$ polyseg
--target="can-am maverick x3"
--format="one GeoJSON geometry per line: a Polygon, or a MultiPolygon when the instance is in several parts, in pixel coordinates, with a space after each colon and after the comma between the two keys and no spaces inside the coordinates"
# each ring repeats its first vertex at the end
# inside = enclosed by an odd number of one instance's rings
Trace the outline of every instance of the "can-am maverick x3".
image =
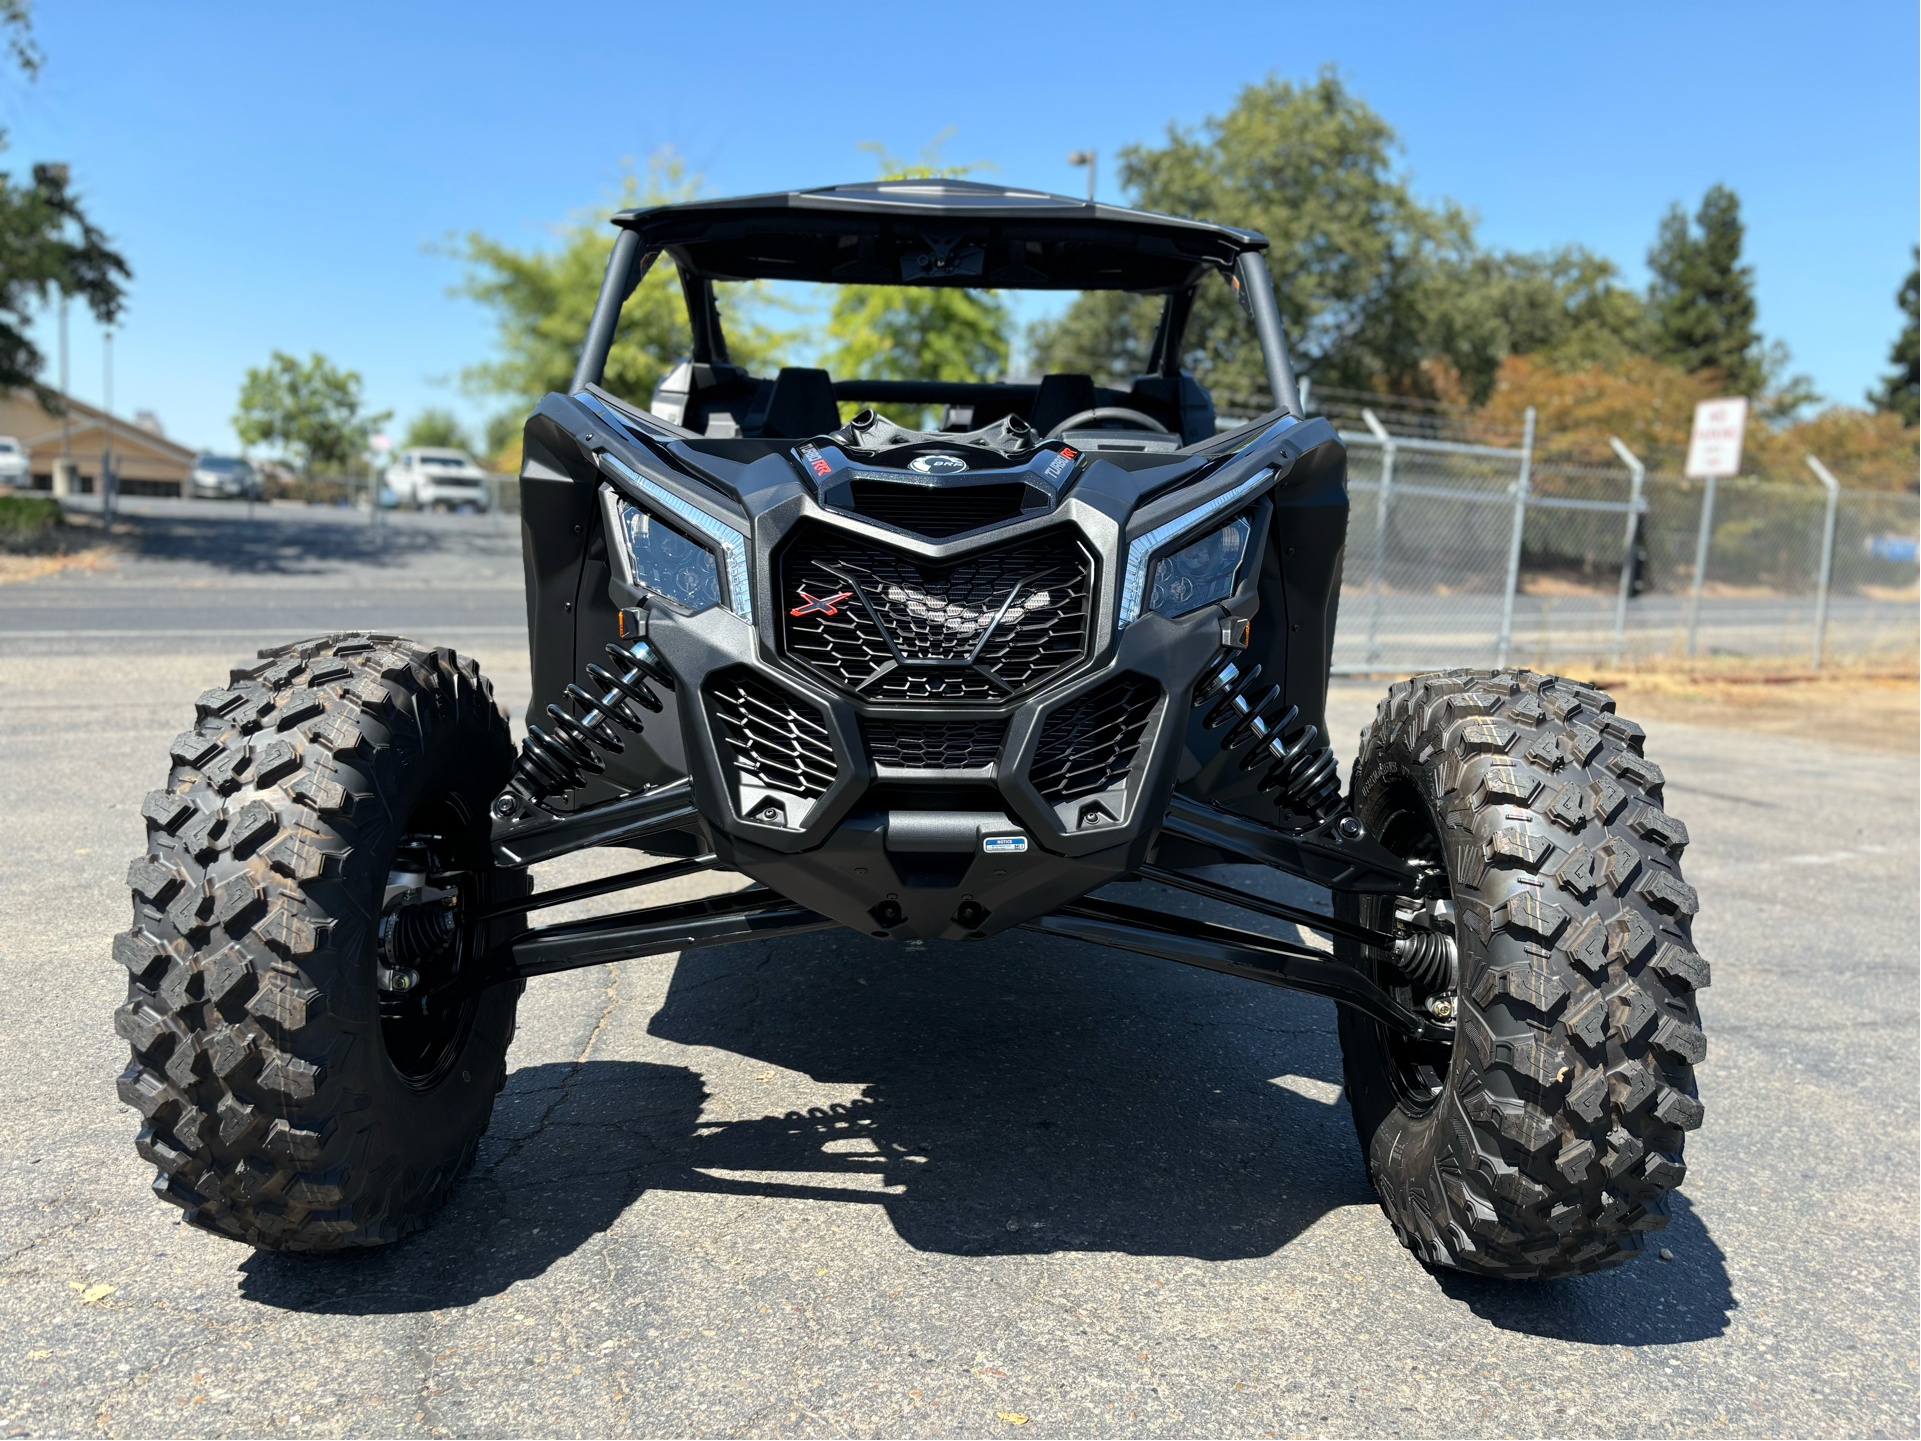
{"type": "Polygon", "coordinates": [[[1591,1271],[1639,1252],[1683,1173],[1683,1134],[1702,1118],[1690,1069],[1704,1052],[1694,994],[1708,976],[1688,937],[1696,902],[1676,863],[1687,833],[1661,809],[1661,773],[1606,695],[1528,671],[1449,671],[1392,685],[1343,794],[1323,715],[1348,510],[1344,449],[1331,425],[1303,414],[1258,233],[963,180],[872,183],[624,212],[570,393],[546,396],[525,427],[521,498],[534,701],[521,750],[473,661],[390,634],[339,634],[267,650],[200,697],[164,788],[146,798],[147,853],[133,865],[134,923],[113,948],[132,976],[117,1028],[134,1048],[120,1094],[145,1117],[137,1148],[193,1224],[257,1246],[313,1250],[387,1243],[424,1225],[471,1162],[490,1115],[526,979],[614,960],[845,925],[880,938],[969,943],[1025,926],[1304,991],[1336,1001],[1349,1100],[1372,1181],[1400,1238],[1426,1262],[1516,1278],[1591,1271]],[[1124,389],[1080,373],[1009,385],[848,379],[801,367],[758,378],[729,360],[714,285],[762,279],[869,285],[1120,291],[1163,298],[1146,369],[1124,389]],[[1211,396],[1180,363],[1197,288],[1224,280],[1238,294],[1271,383],[1272,411],[1219,434],[1211,396]],[[600,384],[622,305],[663,254],[678,270],[693,348],[643,409],[600,384]],[[757,883],[735,894],[538,927],[530,912],[722,867],[757,883]],[[625,847],[660,859],[610,878],[533,895],[528,866],[588,847],[625,847]],[[1245,926],[1181,920],[1094,894],[1131,877],[1178,887],[1245,912],[1245,926]],[[1327,889],[1332,915],[1247,894],[1197,872],[1252,860],[1327,889]],[[858,404],[945,407],[942,429],[906,430],[858,404]],[[1332,952],[1273,935],[1264,918],[1328,936],[1332,952]]]}

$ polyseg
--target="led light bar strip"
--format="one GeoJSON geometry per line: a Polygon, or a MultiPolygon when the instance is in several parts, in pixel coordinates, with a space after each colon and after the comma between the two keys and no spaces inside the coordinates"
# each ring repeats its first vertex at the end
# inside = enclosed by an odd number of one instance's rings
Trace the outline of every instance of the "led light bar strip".
{"type": "Polygon", "coordinates": [[[1205,525],[1207,521],[1231,510],[1248,497],[1275,480],[1275,471],[1266,469],[1233,489],[1137,538],[1129,545],[1116,630],[1123,628],[1139,616],[1144,601],[1147,571],[1157,551],[1176,538],[1205,525]]]}
{"type": "Polygon", "coordinates": [[[727,605],[732,612],[751,625],[754,618],[749,584],[746,537],[738,530],[688,503],[652,481],[613,455],[602,452],[599,457],[602,467],[675,517],[712,540],[719,549],[725,562],[727,581],[727,605]]]}

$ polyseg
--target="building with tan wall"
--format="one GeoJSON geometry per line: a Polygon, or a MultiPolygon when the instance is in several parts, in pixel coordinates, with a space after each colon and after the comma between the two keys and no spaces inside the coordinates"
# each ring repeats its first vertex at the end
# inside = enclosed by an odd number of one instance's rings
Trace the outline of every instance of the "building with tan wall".
{"type": "Polygon", "coordinates": [[[73,463],[81,492],[96,492],[105,450],[110,443],[121,494],[181,495],[197,451],[169,440],[151,429],[114,416],[111,421],[103,410],[69,397],[65,417],[51,412],[30,389],[0,392],[0,434],[17,439],[30,456],[31,487],[40,490],[52,489],[55,465],[65,451],[73,463]]]}

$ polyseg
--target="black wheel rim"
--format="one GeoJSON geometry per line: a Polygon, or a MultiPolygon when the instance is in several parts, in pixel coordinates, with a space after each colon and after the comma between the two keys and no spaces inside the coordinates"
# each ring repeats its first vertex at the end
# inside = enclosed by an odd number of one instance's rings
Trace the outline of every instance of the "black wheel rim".
{"type": "Polygon", "coordinates": [[[480,959],[479,929],[465,920],[487,903],[488,856],[484,838],[477,836],[474,817],[458,795],[439,796],[416,810],[400,836],[391,874],[402,869],[424,873],[433,888],[454,890],[452,942],[432,957],[405,956],[420,977],[409,993],[380,992],[381,1035],[390,1065],[405,1083],[418,1090],[430,1090],[446,1079],[464,1051],[479,1005],[478,993],[455,982],[480,959]]]}
{"type": "MultiPolygon", "coordinates": [[[[1452,1063],[1454,1043],[1423,1041],[1376,1023],[1375,1029],[1386,1072],[1400,1108],[1415,1116],[1425,1114],[1439,1105],[1452,1063]]],[[[1370,827],[1385,847],[1402,858],[1445,869],[1445,855],[1436,818],[1413,782],[1405,780],[1384,789],[1370,819],[1370,827]]],[[[1416,988],[1394,965],[1391,953],[1371,947],[1366,953],[1375,981],[1410,1009],[1428,1015],[1430,1001],[1438,992],[1416,988]]],[[[1395,897],[1371,897],[1363,899],[1363,915],[1378,929],[1393,931],[1399,929],[1395,897]]]]}

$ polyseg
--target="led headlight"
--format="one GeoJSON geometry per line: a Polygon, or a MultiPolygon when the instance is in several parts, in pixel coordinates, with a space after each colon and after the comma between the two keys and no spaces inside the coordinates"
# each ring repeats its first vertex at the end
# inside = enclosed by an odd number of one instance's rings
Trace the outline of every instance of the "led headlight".
{"type": "Polygon", "coordinates": [[[1159,561],[1155,565],[1147,609],[1172,619],[1229,596],[1234,590],[1250,532],[1249,522],[1244,516],[1159,561]]]}
{"type": "Polygon", "coordinates": [[[1153,563],[1157,552],[1198,528],[1243,508],[1259,491],[1273,484],[1275,471],[1266,469],[1201,505],[1134,539],[1129,545],[1122,581],[1116,626],[1124,629],[1148,607],[1164,615],[1178,615],[1231,593],[1250,538],[1250,527],[1244,519],[1227,522],[1220,529],[1153,563]],[[1229,542],[1224,538],[1238,527],[1231,563],[1227,564],[1224,587],[1218,576],[1229,542]],[[1193,582],[1193,591],[1179,596],[1177,577],[1193,582]],[[1170,584],[1165,598],[1172,609],[1163,609],[1163,577],[1170,584]],[[1215,594],[1202,594],[1211,586],[1221,586],[1215,594]],[[1177,563],[1190,556],[1189,569],[1177,563]],[[1150,569],[1153,573],[1153,587],[1148,586],[1150,569]]]}
{"type": "Polygon", "coordinates": [[[611,454],[601,453],[600,466],[647,500],[647,509],[619,497],[616,528],[627,541],[632,581],[694,611],[721,604],[750,625],[754,618],[748,579],[747,540],[742,531],[689,503],[611,454]]]}
{"type": "Polygon", "coordinates": [[[666,522],[630,502],[620,502],[619,515],[634,583],[688,610],[696,612],[721,603],[719,564],[713,552],[670,527],[666,522]]]}

